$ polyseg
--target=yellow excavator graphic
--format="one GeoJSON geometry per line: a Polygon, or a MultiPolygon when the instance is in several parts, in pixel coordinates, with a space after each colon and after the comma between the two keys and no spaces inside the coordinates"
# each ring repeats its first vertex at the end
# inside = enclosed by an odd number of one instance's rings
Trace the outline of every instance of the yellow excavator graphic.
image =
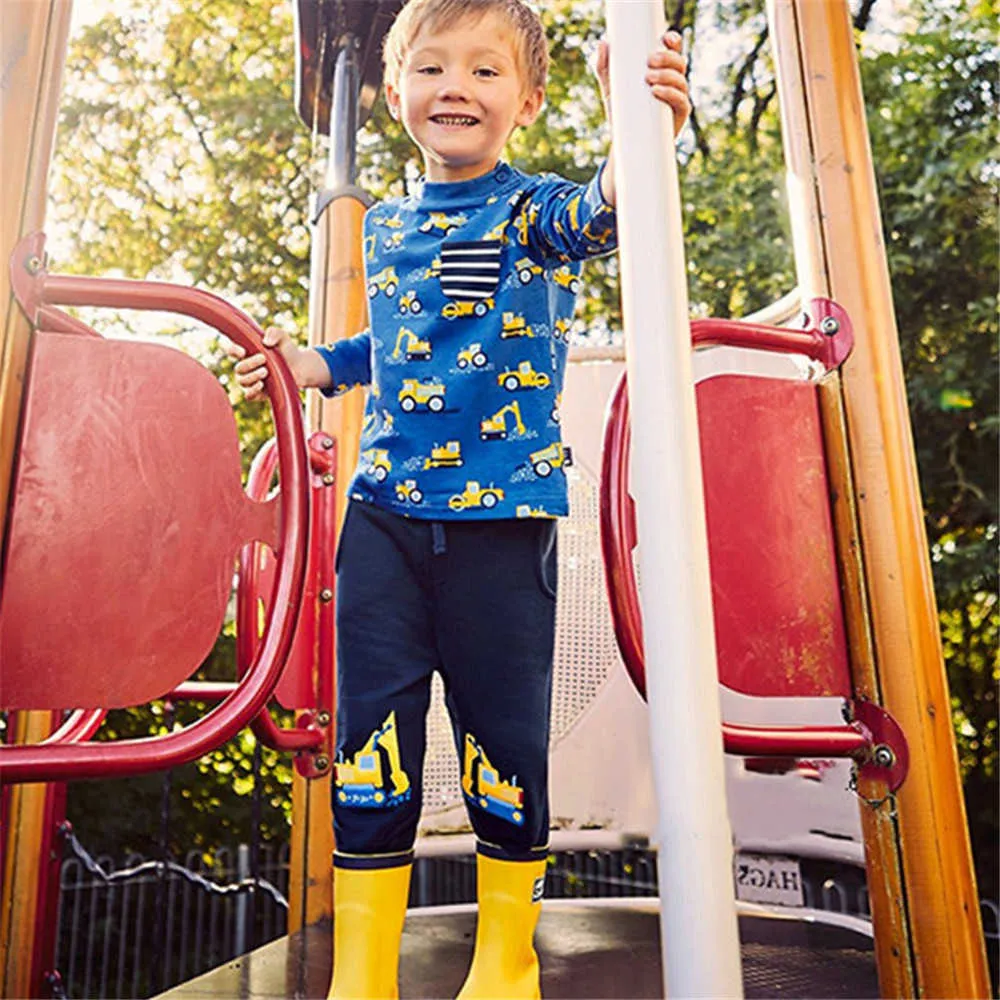
{"type": "Polygon", "coordinates": [[[443,445],[435,445],[429,457],[424,460],[424,469],[455,467],[460,467],[463,463],[459,441],[450,441],[443,445]]]}
{"type": "Polygon", "coordinates": [[[334,767],[337,801],[348,805],[375,808],[397,805],[408,800],[411,793],[409,779],[401,765],[400,760],[395,712],[391,711],[381,727],[372,733],[362,748],[349,761],[338,759],[334,767]],[[388,767],[388,777],[392,787],[387,790],[383,765],[388,767]]]}
{"type": "Polygon", "coordinates": [[[480,426],[480,436],[482,440],[506,439],[508,435],[506,416],[510,414],[514,417],[516,429],[519,435],[525,435],[526,428],[522,421],[519,404],[515,401],[503,407],[494,414],[482,420],[480,426]]]}
{"type": "Polygon", "coordinates": [[[429,360],[432,355],[430,343],[417,337],[413,332],[405,327],[400,327],[392,357],[397,360],[403,352],[405,343],[405,357],[406,361],[419,360],[429,360]]]}
{"type": "Polygon", "coordinates": [[[515,775],[510,782],[501,780],[497,771],[491,764],[483,749],[478,744],[472,734],[467,733],[465,739],[464,763],[461,784],[465,796],[487,812],[519,825],[524,824],[523,789],[517,785],[515,775]]]}

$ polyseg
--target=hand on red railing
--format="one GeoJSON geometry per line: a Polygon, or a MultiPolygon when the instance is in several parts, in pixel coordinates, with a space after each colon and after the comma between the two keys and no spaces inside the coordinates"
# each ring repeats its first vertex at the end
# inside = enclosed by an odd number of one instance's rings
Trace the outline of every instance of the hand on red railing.
{"type": "MultiPolygon", "coordinates": [[[[265,330],[263,338],[264,348],[274,348],[285,360],[297,384],[301,388],[321,386],[329,381],[329,370],[319,353],[313,349],[300,347],[286,330],[272,326],[265,330]]],[[[247,399],[252,400],[263,398],[265,394],[265,382],[268,373],[265,355],[261,352],[246,357],[246,351],[238,345],[230,344],[227,348],[227,353],[238,360],[234,368],[237,383],[241,386],[247,399]]]]}

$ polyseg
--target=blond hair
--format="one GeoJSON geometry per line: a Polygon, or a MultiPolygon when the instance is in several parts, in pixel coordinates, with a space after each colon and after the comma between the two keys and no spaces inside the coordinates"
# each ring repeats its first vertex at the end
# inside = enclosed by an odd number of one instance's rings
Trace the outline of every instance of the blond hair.
{"type": "Polygon", "coordinates": [[[397,16],[386,37],[383,53],[386,83],[397,87],[403,62],[414,40],[422,30],[439,31],[449,28],[466,19],[478,20],[489,13],[495,13],[506,21],[514,33],[517,44],[519,67],[529,89],[545,88],[549,63],[548,43],[539,16],[521,0],[409,0],[397,16]]]}

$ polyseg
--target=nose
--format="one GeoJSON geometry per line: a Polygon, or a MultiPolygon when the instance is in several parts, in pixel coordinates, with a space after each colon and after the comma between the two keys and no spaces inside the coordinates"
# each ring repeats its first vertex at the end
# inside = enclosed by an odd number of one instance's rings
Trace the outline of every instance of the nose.
{"type": "Polygon", "coordinates": [[[458,74],[451,72],[442,75],[439,79],[438,96],[440,100],[459,102],[465,102],[469,100],[469,92],[462,79],[458,74]]]}

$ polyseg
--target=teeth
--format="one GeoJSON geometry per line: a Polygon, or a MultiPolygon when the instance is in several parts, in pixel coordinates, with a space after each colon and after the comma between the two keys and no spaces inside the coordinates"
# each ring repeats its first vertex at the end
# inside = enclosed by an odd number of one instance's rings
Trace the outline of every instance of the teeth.
{"type": "Polygon", "coordinates": [[[448,125],[476,125],[477,119],[468,116],[448,115],[437,115],[431,119],[437,123],[448,125]]]}

